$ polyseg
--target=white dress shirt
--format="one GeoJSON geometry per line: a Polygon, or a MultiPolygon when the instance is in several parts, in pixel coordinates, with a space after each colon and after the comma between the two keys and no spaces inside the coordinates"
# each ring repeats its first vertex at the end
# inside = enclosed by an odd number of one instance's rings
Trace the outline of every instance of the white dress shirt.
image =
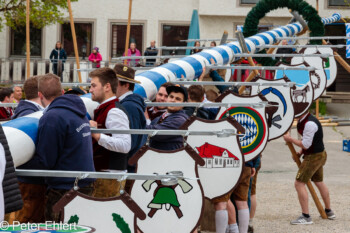
{"type": "Polygon", "coordinates": [[[120,103],[120,101],[121,101],[126,97],[134,93],[131,91],[129,91],[125,93],[118,98],[120,103]]]}
{"type": "MultiPolygon", "coordinates": [[[[312,121],[308,121],[305,125],[302,137],[302,146],[303,144],[304,148],[309,149],[312,144],[315,133],[318,131],[318,127],[316,123],[312,121]]],[[[306,115],[299,121],[303,121],[307,115],[306,115]]]]}
{"type": "MultiPolygon", "coordinates": [[[[112,134],[112,137],[105,134],[101,134],[98,144],[103,147],[111,151],[123,153],[128,153],[131,148],[131,134],[112,134]]],[[[127,116],[121,109],[117,108],[113,108],[108,112],[105,124],[106,128],[109,129],[130,130],[129,121],[127,116]]],[[[112,100],[116,98],[115,96],[108,99],[101,103],[102,104],[112,100]]]]}

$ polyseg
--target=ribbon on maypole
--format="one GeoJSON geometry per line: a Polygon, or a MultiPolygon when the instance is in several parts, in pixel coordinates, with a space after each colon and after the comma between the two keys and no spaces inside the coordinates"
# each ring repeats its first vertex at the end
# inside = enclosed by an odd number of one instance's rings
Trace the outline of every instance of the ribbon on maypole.
{"type": "MultiPolygon", "coordinates": [[[[346,49],[346,58],[350,58],[350,39],[347,39],[346,46],[347,44],[346,49]]],[[[346,37],[350,37],[350,23],[347,23],[345,24],[346,28],[346,37]]]]}

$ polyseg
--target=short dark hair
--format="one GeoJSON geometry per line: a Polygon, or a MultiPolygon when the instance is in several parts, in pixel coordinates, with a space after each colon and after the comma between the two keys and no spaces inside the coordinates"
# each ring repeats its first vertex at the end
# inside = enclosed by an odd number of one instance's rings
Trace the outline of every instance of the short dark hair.
{"type": "Polygon", "coordinates": [[[25,95],[26,99],[29,100],[34,99],[38,97],[38,81],[41,76],[33,76],[29,78],[24,82],[23,88],[25,95]]]}
{"type": "Polygon", "coordinates": [[[216,46],[217,45],[215,41],[211,41],[211,43],[212,43],[216,46]]]}
{"type": "Polygon", "coordinates": [[[1,88],[0,91],[0,101],[4,101],[6,97],[10,97],[13,92],[12,88],[1,88]]]}
{"type": "Polygon", "coordinates": [[[57,75],[49,73],[41,76],[40,77],[38,81],[38,92],[41,92],[46,99],[48,100],[52,100],[62,95],[62,88],[61,84],[60,79],[57,75]]]}
{"type": "Polygon", "coordinates": [[[200,85],[191,85],[188,89],[188,93],[189,97],[191,100],[192,101],[198,102],[202,102],[204,97],[205,91],[205,89],[200,85]]]}
{"type": "Polygon", "coordinates": [[[108,83],[110,83],[112,91],[115,95],[118,84],[116,74],[114,70],[110,68],[106,67],[104,67],[95,70],[89,73],[89,77],[94,78],[92,77],[97,77],[103,86],[104,86],[108,83]]]}
{"type": "Polygon", "coordinates": [[[130,91],[134,91],[135,85],[135,83],[126,82],[122,81],[119,81],[121,86],[123,86],[127,84],[129,84],[128,90],[129,89],[130,91]]]}
{"type": "Polygon", "coordinates": [[[166,82],[164,83],[159,87],[163,87],[166,88],[170,86],[172,86],[176,85],[170,82],[166,82]]]}

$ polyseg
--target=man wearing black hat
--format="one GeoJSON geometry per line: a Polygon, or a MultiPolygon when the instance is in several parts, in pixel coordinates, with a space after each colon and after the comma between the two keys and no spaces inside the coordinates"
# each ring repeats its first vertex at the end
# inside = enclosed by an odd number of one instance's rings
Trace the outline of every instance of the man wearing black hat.
{"type": "MultiPolygon", "coordinates": [[[[147,129],[168,130],[176,130],[180,128],[185,122],[188,118],[188,115],[182,110],[183,108],[182,106],[178,107],[174,107],[168,106],[166,112],[152,121],[151,124],[146,126],[147,129]]],[[[183,137],[176,135],[156,135],[151,138],[150,142],[150,146],[156,149],[165,150],[175,150],[183,146],[183,137]]],[[[168,95],[168,103],[182,103],[187,102],[188,96],[186,88],[182,86],[178,85],[174,85],[166,88],[168,95]]]]}
{"type": "MultiPolygon", "coordinates": [[[[118,81],[116,95],[119,100],[119,102],[125,109],[128,114],[130,122],[130,129],[145,129],[146,125],[146,120],[144,114],[146,107],[143,97],[137,94],[133,93],[134,88],[136,83],[141,83],[135,79],[135,70],[125,65],[121,64],[116,64],[114,68],[118,81]]],[[[131,148],[128,154],[128,158],[135,154],[146,142],[146,136],[142,135],[133,134],[131,137],[131,148]]],[[[135,169],[134,166],[128,165],[128,171],[132,173],[135,169]]]]}

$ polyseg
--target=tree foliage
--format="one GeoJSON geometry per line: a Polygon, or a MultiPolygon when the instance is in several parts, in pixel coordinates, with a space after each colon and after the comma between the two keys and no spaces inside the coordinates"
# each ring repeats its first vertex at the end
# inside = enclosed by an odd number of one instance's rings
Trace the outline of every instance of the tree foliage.
{"type": "MultiPolygon", "coordinates": [[[[37,28],[41,28],[47,25],[53,24],[57,22],[62,23],[64,12],[68,9],[67,0],[30,0],[30,21],[32,26],[37,28]]],[[[0,32],[5,25],[9,26],[15,30],[18,27],[24,26],[26,22],[26,0],[0,0],[0,32]]],[[[73,2],[79,0],[70,0],[73,2]]]]}

